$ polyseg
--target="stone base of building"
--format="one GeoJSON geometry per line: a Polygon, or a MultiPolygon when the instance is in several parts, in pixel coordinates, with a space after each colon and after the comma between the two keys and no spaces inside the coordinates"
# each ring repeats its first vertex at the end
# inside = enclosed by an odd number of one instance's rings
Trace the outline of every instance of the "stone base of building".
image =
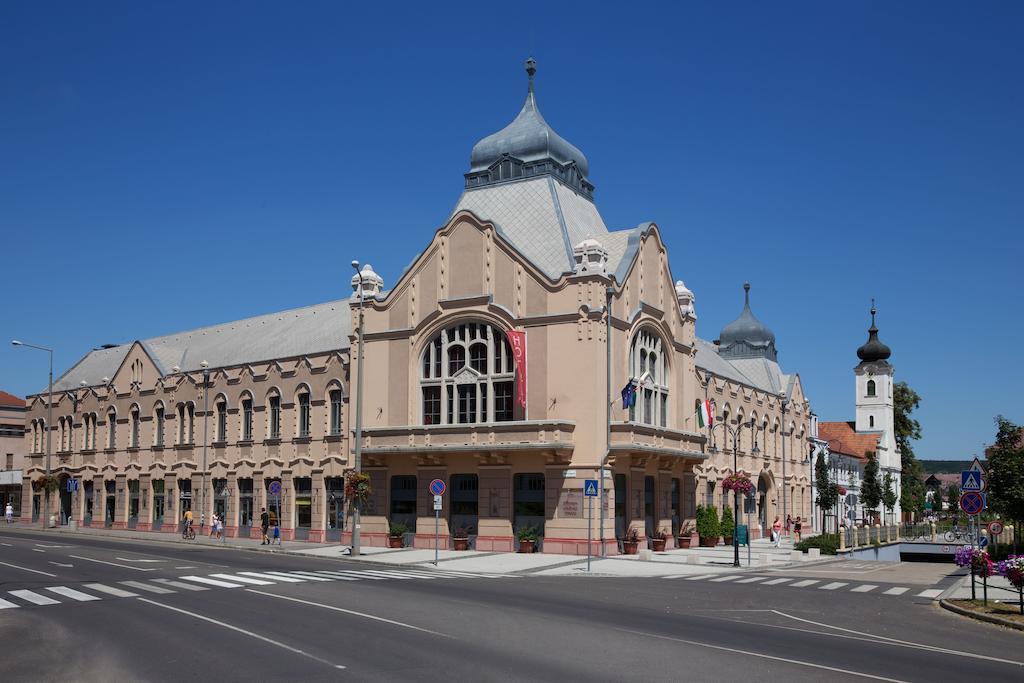
{"type": "Polygon", "coordinates": [[[477,536],[475,546],[475,550],[479,551],[498,552],[514,552],[517,548],[517,544],[514,538],[510,536],[477,536]]]}

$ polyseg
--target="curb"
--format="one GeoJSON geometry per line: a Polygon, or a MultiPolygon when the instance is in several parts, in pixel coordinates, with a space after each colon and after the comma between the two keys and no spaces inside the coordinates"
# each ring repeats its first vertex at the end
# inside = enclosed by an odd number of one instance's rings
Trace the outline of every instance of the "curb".
{"type": "Polygon", "coordinates": [[[1012,621],[991,615],[977,613],[963,608],[953,604],[945,599],[940,599],[939,604],[942,608],[960,615],[977,620],[994,624],[1010,628],[1024,632],[1024,624],[1012,621]]]}

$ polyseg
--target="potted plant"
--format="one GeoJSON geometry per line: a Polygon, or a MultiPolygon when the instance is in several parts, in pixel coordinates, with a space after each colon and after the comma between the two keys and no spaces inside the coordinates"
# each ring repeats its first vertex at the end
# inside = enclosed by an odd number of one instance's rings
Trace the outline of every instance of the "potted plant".
{"type": "Polygon", "coordinates": [[[519,553],[534,553],[537,540],[539,539],[539,531],[536,527],[530,526],[520,528],[515,534],[519,543],[519,553]]]}
{"type": "Polygon", "coordinates": [[[689,548],[692,542],[692,537],[694,529],[693,525],[689,522],[685,522],[681,527],[677,540],[678,547],[685,549],[689,548]]]}
{"type": "Polygon", "coordinates": [[[719,524],[720,534],[724,539],[724,544],[728,546],[732,545],[733,541],[734,521],[733,513],[731,508],[725,507],[719,524]]]}
{"type": "Polygon", "coordinates": [[[697,532],[700,538],[700,547],[713,547],[717,545],[719,537],[719,531],[720,527],[718,518],[717,509],[711,506],[706,507],[700,506],[697,511],[697,532]]]}
{"type": "Polygon", "coordinates": [[[454,531],[452,536],[453,548],[456,551],[463,551],[468,550],[469,540],[468,535],[468,530],[464,527],[459,527],[454,531]]]}
{"type": "Polygon", "coordinates": [[[391,523],[389,526],[388,541],[388,548],[403,548],[404,536],[409,531],[408,526],[402,523],[391,523]]]}
{"type": "Polygon", "coordinates": [[[669,531],[662,529],[653,531],[650,537],[650,546],[652,551],[659,552],[663,552],[665,551],[667,539],[670,535],[669,531]]]}
{"type": "Polygon", "coordinates": [[[637,528],[634,526],[630,526],[625,533],[623,540],[623,554],[628,555],[633,555],[638,553],[639,535],[637,528]]]}

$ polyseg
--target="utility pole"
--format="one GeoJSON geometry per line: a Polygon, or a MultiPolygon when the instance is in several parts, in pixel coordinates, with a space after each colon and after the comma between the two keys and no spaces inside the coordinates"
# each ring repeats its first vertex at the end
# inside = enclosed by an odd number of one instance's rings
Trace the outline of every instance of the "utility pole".
{"type": "MultiPolygon", "coordinates": [[[[358,261],[354,260],[350,263],[356,271],[358,276],[359,302],[358,313],[357,344],[357,357],[356,364],[357,368],[356,413],[354,456],[354,470],[357,476],[361,473],[362,410],[363,376],[364,318],[363,311],[364,295],[363,278],[358,261]]],[[[354,505],[351,556],[358,556],[360,552],[360,535],[361,515],[359,497],[355,497],[354,505]]]]}
{"type": "Polygon", "coordinates": [[[45,423],[46,437],[45,476],[44,495],[44,507],[41,515],[42,521],[42,528],[46,529],[48,524],[47,517],[49,513],[50,503],[51,453],[52,408],[53,388],[53,349],[35,345],[17,340],[12,340],[12,346],[22,346],[44,351],[49,354],[49,374],[46,425],[45,423]]]}
{"type": "Polygon", "coordinates": [[[208,401],[209,379],[210,374],[208,368],[208,362],[204,360],[199,364],[202,368],[203,376],[204,410],[204,421],[203,462],[203,466],[202,489],[200,493],[200,502],[201,520],[200,535],[204,533],[205,519],[205,496],[208,485],[208,467],[207,454],[208,432],[208,401]]]}

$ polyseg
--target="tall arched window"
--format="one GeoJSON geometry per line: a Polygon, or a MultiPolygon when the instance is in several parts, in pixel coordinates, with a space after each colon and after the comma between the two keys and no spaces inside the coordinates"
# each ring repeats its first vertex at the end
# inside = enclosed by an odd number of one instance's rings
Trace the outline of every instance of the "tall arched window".
{"type": "Polygon", "coordinates": [[[341,435],[342,431],[342,416],[343,396],[341,388],[330,388],[328,395],[330,410],[330,416],[329,431],[330,435],[335,436],[341,435]]]}
{"type": "Polygon", "coordinates": [[[630,374],[637,387],[636,403],[630,410],[630,421],[663,427],[667,427],[669,367],[660,337],[648,329],[644,328],[637,332],[633,339],[630,352],[630,374]]]}
{"type": "Polygon", "coordinates": [[[178,444],[183,445],[194,444],[194,424],[195,406],[191,401],[186,403],[179,403],[177,409],[177,415],[179,423],[178,428],[178,444]]]}
{"type": "Polygon", "coordinates": [[[866,388],[866,396],[872,397],[876,396],[876,384],[874,380],[868,380],[866,388]]]}
{"type": "Polygon", "coordinates": [[[241,395],[240,403],[242,416],[241,417],[241,422],[240,441],[253,441],[253,399],[251,394],[246,392],[241,395]]]}
{"type": "Polygon", "coordinates": [[[298,418],[296,426],[296,435],[301,438],[311,436],[311,415],[310,392],[309,388],[305,385],[301,385],[296,396],[296,401],[298,412],[298,418]]]}
{"type": "Polygon", "coordinates": [[[116,428],[117,416],[116,409],[112,407],[107,411],[107,423],[108,439],[107,448],[112,449],[116,448],[116,428]]]}
{"type": "Polygon", "coordinates": [[[461,323],[439,332],[426,346],[421,357],[421,391],[423,424],[466,424],[484,422],[510,421],[515,419],[514,393],[515,367],[510,345],[500,329],[485,323],[461,323]]]}
{"type": "Polygon", "coordinates": [[[220,443],[226,442],[227,438],[227,398],[222,394],[215,399],[216,411],[216,433],[215,440],[220,443]]]}
{"type": "Polygon", "coordinates": [[[276,389],[272,389],[267,398],[267,439],[279,439],[281,426],[281,399],[280,394],[276,389]]]}
{"type": "Polygon", "coordinates": [[[130,412],[131,423],[130,442],[130,447],[137,448],[140,446],[140,422],[141,424],[140,410],[138,405],[132,405],[130,412]]]}

